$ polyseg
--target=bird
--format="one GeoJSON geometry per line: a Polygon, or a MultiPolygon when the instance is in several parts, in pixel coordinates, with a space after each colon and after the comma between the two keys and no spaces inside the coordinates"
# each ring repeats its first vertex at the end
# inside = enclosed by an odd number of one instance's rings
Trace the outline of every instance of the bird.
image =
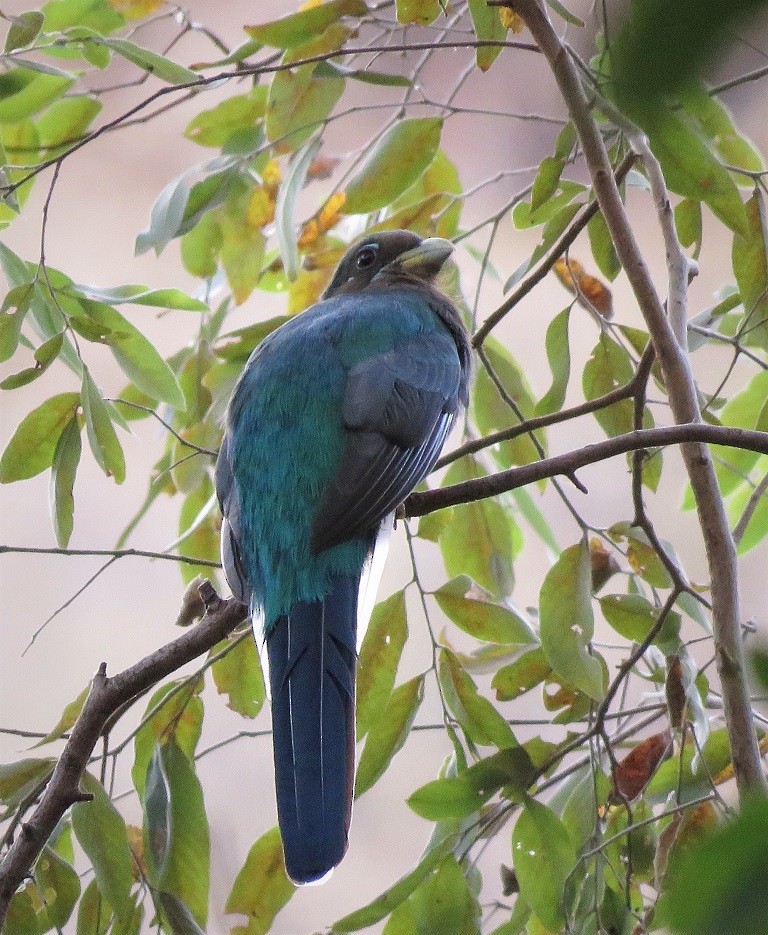
{"type": "Polygon", "coordinates": [[[454,246],[449,240],[393,229],[365,236],[347,250],[319,302],[270,333],[253,351],[230,399],[216,470],[216,490],[223,517],[221,531],[222,564],[233,595],[249,606],[255,632],[266,649],[272,718],[277,811],[287,875],[297,885],[323,881],[347,852],[355,769],[355,679],[359,610],[376,547],[392,530],[394,510],[430,472],[455,421],[467,403],[472,359],[468,335],[457,306],[438,286],[439,275],[454,246]]]}

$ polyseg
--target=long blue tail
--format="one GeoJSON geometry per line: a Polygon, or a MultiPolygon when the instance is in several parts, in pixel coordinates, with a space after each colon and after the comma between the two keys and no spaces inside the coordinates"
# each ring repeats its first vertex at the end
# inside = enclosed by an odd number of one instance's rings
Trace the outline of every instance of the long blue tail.
{"type": "Polygon", "coordinates": [[[278,814],[288,875],[298,885],[319,880],[340,862],[346,850],[353,795],[355,755],[355,678],[357,597],[359,580],[351,576],[335,577],[333,589],[322,601],[294,603],[289,613],[277,621],[267,637],[272,703],[273,738],[278,814]]]}

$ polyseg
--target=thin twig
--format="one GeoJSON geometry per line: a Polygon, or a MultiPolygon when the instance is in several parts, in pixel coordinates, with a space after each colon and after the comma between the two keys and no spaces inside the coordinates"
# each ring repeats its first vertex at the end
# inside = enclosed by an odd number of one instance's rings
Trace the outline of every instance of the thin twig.
{"type": "Polygon", "coordinates": [[[567,476],[579,468],[639,449],[697,442],[741,448],[768,454],[768,433],[731,427],[710,425],[703,423],[687,423],[639,430],[611,438],[562,454],[479,478],[462,482],[448,487],[411,494],[404,503],[404,516],[419,516],[444,508],[500,495],[522,486],[559,475],[567,476]]]}

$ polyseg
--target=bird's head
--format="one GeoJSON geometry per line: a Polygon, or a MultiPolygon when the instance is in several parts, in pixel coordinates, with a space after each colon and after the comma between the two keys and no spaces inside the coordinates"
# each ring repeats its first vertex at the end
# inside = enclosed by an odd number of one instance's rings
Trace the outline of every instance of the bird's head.
{"type": "Polygon", "coordinates": [[[435,237],[423,239],[414,233],[403,230],[381,232],[364,237],[351,247],[344,256],[322,297],[328,298],[341,294],[356,292],[383,278],[414,279],[431,284],[440,271],[453,250],[453,244],[447,240],[435,237]]]}

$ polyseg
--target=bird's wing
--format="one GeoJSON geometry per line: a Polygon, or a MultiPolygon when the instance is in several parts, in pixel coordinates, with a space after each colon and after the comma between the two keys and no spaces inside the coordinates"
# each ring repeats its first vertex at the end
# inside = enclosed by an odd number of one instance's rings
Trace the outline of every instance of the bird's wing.
{"type": "Polygon", "coordinates": [[[312,525],[311,548],[316,553],[374,529],[426,475],[437,457],[453,422],[459,403],[461,367],[455,344],[446,332],[421,333],[384,353],[365,359],[350,370],[345,393],[343,416],[348,437],[338,466],[323,495],[312,525]]]}
{"type": "Polygon", "coordinates": [[[230,453],[230,436],[225,434],[220,449],[216,465],[215,476],[216,491],[223,517],[221,531],[221,548],[222,562],[226,578],[234,596],[243,603],[250,604],[251,590],[239,547],[240,533],[240,506],[236,488],[230,453]]]}

